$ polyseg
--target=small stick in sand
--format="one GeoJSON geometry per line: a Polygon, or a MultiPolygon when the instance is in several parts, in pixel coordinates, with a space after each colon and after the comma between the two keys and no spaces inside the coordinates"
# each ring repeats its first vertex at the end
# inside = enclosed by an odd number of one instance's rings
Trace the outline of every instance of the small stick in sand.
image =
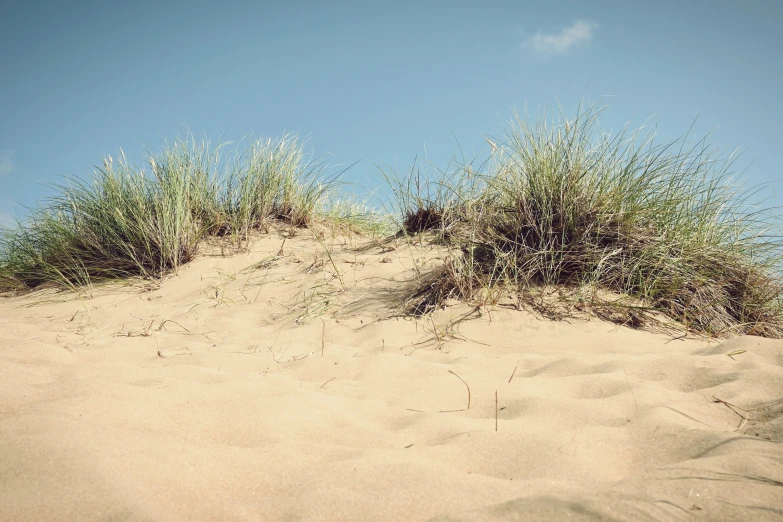
{"type": "Polygon", "coordinates": [[[741,421],[739,426],[734,430],[736,431],[742,428],[746,424],[749,419],[749,413],[757,409],[746,409],[718,398],[713,395],[713,402],[723,404],[729,408],[734,413],[741,417],[741,421]]]}
{"type": "Polygon", "coordinates": [[[498,398],[497,389],[495,392],[495,432],[499,431],[498,430],[498,398]]]}
{"type": "Polygon", "coordinates": [[[468,395],[467,409],[469,410],[470,406],[470,402],[471,396],[470,389],[467,383],[461,377],[451,370],[447,370],[461,380],[465,385],[467,389],[468,395]]]}
{"type": "Polygon", "coordinates": [[[165,324],[169,322],[175,324],[184,330],[189,333],[189,330],[177,322],[169,319],[165,319],[167,320],[162,321],[158,328],[157,327],[156,331],[160,331],[165,328],[165,324]]]}
{"type": "Polygon", "coordinates": [[[737,360],[733,357],[736,355],[739,355],[748,351],[744,349],[741,350],[736,350],[732,352],[727,354],[727,356],[731,358],[733,360],[737,360]]]}
{"type": "Polygon", "coordinates": [[[517,368],[517,366],[515,366],[514,370],[513,370],[511,375],[508,381],[509,384],[513,378],[514,375],[517,368]]]}
{"type": "Polygon", "coordinates": [[[436,326],[432,317],[431,315],[430,318],[433,328],[437,340],[440,344],[441,340],[438,331],[438,327],[436,326]]]}
{"type": "Polygon", "coordinates": [[[328,380],[319,387],[323,389],[326,385],[327,384],[336,378],[337,377],[332,377],[332,378],[328,380]]]}
{"type": "Polygon", "coordinates": [[[321,343],[322,347],[321,354],[322,358],[324,356],[325,340],[325,322],[322,318],[321,320],[323,325],[322,330],[322,334],[321,343]]]}

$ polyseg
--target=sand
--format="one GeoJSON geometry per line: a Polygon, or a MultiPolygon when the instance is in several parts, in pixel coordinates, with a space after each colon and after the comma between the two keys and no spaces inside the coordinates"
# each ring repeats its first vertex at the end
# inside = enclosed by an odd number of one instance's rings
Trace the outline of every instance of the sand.
{"type": "Polygon", "coordinates": [[[203,255],[157,285],[97,287],[90,299],[44,292],[0,301],[0,520],[159,521],[204,520],[783,520],[783,342],[748,336],[719,342],[638,330],[594,319],[553,322],[510,307],[477,310],[455,302],[426,319],[391,317],[390,310],[407,282],[441,262],[437,249],[403,243],[356,252],[347,240],[327,240],[333,261],[307,231],[282,241],[279,232],[257,239],[248,253],[203,255]]]}

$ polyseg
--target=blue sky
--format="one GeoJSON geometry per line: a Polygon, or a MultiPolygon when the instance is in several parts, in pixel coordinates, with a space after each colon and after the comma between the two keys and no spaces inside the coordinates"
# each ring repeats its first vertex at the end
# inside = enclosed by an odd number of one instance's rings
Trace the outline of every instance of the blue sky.
{"type": "MultiPolygon", "coordinates": [[[[69,174],[87,175],[106,153],[157,150],[187,125],[197,134],[236,140],[251,131],[260,136],[277,136],[287,131],[299,132],[315,155],[330,154],[330,163],[347,165],[359,161],[345,176],[371,190],[380,183],[374,163],[409,166],[417,155],[443,165],[454,153],[455,135],[465,149],[488,153],[484,135],[498,136],[516,108],[554,107],[558,102],[570,111],[582,99],[610,106],[600,122],[604,128],[639,127],[652,117],[663,141],[681,136],[697,120],[693,131],[700,136],[712,131],[712,141],[726,154],[739,145],[746,151],[736,166],[746,170],[747,184],[782,180],[779,155],[783,137],[783,61],[778,57],[783,48],[783,1],[534,2],[518,1],[449,2],[147,2],[19,2],[2,10],[0,29],[0,220],[50,193],[44,185],[69,174]]],[[[771,203],[782,204],[783,186],[774,183],[771,203]]]]}

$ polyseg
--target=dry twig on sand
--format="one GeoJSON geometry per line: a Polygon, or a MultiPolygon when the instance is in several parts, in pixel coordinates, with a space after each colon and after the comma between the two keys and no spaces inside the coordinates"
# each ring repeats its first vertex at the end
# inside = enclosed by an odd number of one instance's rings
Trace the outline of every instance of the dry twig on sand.
{"type": "Polygon", "coordinates": [[[450,371],[448,372],[454,375],[462,381],[465,385],[467,389],[468,397],[467,403],[467,407],[466,409],[470,410],[471,394],[470,389],[468,385],[464,379],[451,370],[447,370],[450,371]]]}

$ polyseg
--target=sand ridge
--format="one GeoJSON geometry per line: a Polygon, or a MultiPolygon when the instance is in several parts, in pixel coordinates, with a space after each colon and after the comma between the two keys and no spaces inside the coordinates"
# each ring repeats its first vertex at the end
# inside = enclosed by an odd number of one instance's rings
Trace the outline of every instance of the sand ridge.
{"type": "Polygon", "coordinates": [[[90,300],[46,293],[0,300],[0,520],[783,520],[783,342],[748,336],[719,342],[640,331],[594,319],[553,322],[513,309],[477,310],[455,303],[421,320],[389,316],[390,305],[406,282],[442,261],[443,253],[423,245],[402,242],[356,251],[353,240],[327,239],[332,258],[305,232],[285,239],[274,233],[255,241],[248,253],[203,255],[155,287],[98,288],[90,300]]]}

